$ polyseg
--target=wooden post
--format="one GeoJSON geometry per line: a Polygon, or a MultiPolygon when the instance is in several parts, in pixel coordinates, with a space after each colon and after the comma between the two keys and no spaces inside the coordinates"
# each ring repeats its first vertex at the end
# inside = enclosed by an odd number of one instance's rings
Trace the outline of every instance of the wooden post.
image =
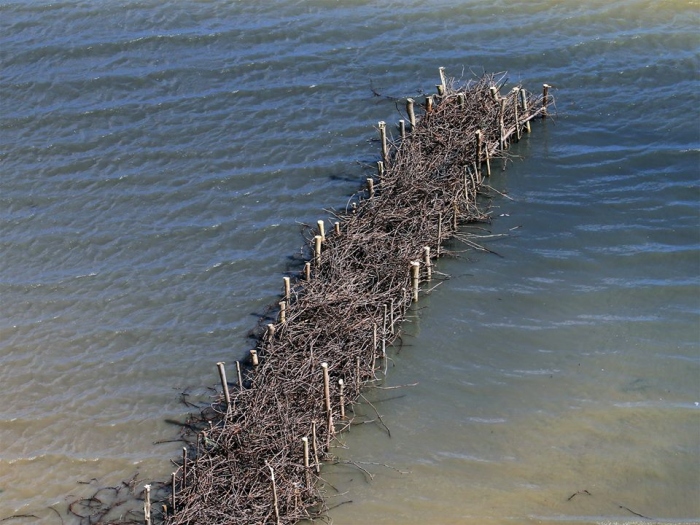
{"type": "Polygon", "coordinates": [[[436,255],[439,259],[440,255],[441,248],[442,226],[442,213],[441,211],[438,215],[438,230],[437,241],[436,246],[437,244],[437,251],[436,255]]]}
{"type": "Polygon", "coordinates": [[[283,324],[286,323],[286,301],[281,301],[278,303],[280,308],[279,317],[279,322],[283,324]]]}
{"type": "Polygon", "coordinates": [[[436,85],[436,89],[438,98],[440,99],[444,96],[445,92],[445,88],[441,84],[437,84],[439,85],[436,85]]]}
{"type": "Polygon", "coordinates": [[[272,466],[266,461],[266,463],[270,471],[272,487],[273,495],[273,501],[276,520],[276,525],[280,525],[280,517],[278,503],[278,499],[276,487],[275,476],[274,471],[272,466]]]}
{"type": "Polygon", "coordinates": [[[187,448],[183,446],[182,453],[183,462],[182,471],[182,487],[186,486],[187,472],[187,466],[188,468],[187,461],[187,448]]]}
{"type": "Polygon", "coordinates": [[[336,221],[334,224],[334,230],[336,235],[340,235],[340,223],[336,221]]]}
{"type": "Polygon", "coordinates": [[[430,113],[432,111],[434,102],[433,100],[433,96],[427,96],[426,99],[426,113],[430,113]]]}
{"type": "Polygon", "coordinates": [[[145,525],[151,525],[151,504],[150,495],[151,485],[147,483],[144,487],[145,492],[144,497],[144,516],[145,520],[144,521],[145,525]]]}
{"type": "Polygon", "coordinates": [[[457,201],[455,200],[453,203],[453,230],[457,230],[459,225],[458,220],[459,213],[457,201]]]}
{"type": "Polygon", "coordinates": [[[500,96],[498,89],[496,86],[491,86],[489,89],[494,101],[498,101],[500,96]]]}
{"type": "Polygon", "coordinates": [[[318,455],[317,440],[316,426],[316,422],[314,419],[312,422],[312,435],[313,441],[312,443],[314,455],[315,467],[317,474],[320,474],[320,467],[321,467],[318,455]]]}
{"type": "Polygon", "coordinates": [[[411,264],[412,289],[413,299],[414,303],[418,301],[419,282],[420,262],[418,261],[412,261],[411,264]]]}
{"type": "Polygon", "coordinates": [[[463,107],[465,104],[465,94],[463,93],[459,93],[457,97],[458,101],[458,105],[459,107],[463,107]]]}
{"type": "Polygon", "coordinates": [[[314,237],[315,243],[315,249],[314,247],[315,255],[315,263],[318,269],[319,266],[320,268],[321,262],[321,248],[322,238],[319,234],[314,237]]]}
{"type": "Polygon", "coordinates": [[[226,378],[225,366],[225,362],[217,362],[217,366],[219,373],[221,383],[226,403],[227,408],[230,408],[231,402],[230,395],[226,378]]]}
{"type": "Polygon", "coordinates": [[[236,365],[237,373],[239,388],[241,390],[243,390],[243,382],[241,369],[240,362],[236,360],[236,365]]]}
{"type": "MultiPolygon", "coordinates": [[[[519,92],[521,100],[521,106],[524,117],[527,119],[529,117],[528,104],[527,91],[522,87],[519,92]]],[[[525,125],[525,131],[529,134],[531,131],[530,121],[526,120],[525,125]]]]}
{"type": "Polygon", "coordinates": [[[250,353],[252,364],[255,368],[256,367],[260,364],[259,363],[257,352],[255,349],[251,349],[250,352],[250,353]]]}
{"type": "Polygon", "coordinates": [[[172,514],[174,515],[176,512],[176,474],[174,471],[171,475],[171,487],[172,493],[171,502],[172,514]]]}
{"type": "Polygon", "coordinates": [[[543,119],[547,118],[548,112],[547,114],[548,96],[548,91],[551,86],[545,83],[544,85],[543,83],[543,89],[542,110],[542,117],[543,119]]]}
{"type": "Polygon", "coordinates": [[[464,183],[465,201],[468,205],[470,198],[469,184],[468,183],[467,174],[469,174],[471,180],[472,179],[473,181],[473,177],[471,173],[471,169],[467,166],[465,167],[464,178],[464,183]]]}
{"type": "Polygon", "coordinates": [[[504,97],[500,99],[499,119],[500,137],[500,150],[504,151],[506,147],[505,128],[504,118],[506,102],[506,98],[504,97]]]}
{"type": "Polygon", "coordinates": [[[310,468],[309,455],[309,440],[306,436],[301,438],[303,443],[304,458],[305,476],[306,480],[307,490],[310,489],[311,482],[310,477],[310,473],[309,466],[310,468]]]}
{"type": "Polygon", "coordinates": [[[489,149],[488,147],[488,143],[486,144],[485,153],[485,160],[487,171],[486,169],[486,174],[489,178],[491,176],[490,155],[489,149]]]}
{"type": "Polygon", "coordinates": [[[388,305],[384,303],[383,307],[384,311],[383,319],[382,340],[382,357],[384,365],[384,372],[385,378],[387,372],[388,364],[386,356],[386,337],[387,331],[388,309],[388,305]]]}
{"type": "Polygon", "coordinates": [[[399,122],[399,127],[400,135],[402,140],[405,140],[406,132],[405,120],[404,119],[400,119],[399,122]]]}
{"type": "Polygon", "coordinates": [[[519,93],[519,87],[514,87],[512,91],[514,96],[513,97],[513,107],[514,111],[515,123],[516,141],[519,141],[521,138],[521,129],[519,121],[519,103],[520,105],[519,98],[520,98],[519,93]]]}
{"type": "Polygon", "coordinates": [[[372,199],[374,195],[374,183],[372,178],[367,178],[367,183],[368,193],[369,199],[372,199]]]}
{"type": "Polygon", "coordinates": [[[383,162],[381,161],[377,161],[377,174],[380,180],[384,176],[385,172],[385,167],[383,162]]]}
{"type": "Polygon", "coordinates": [[[388,150],[386,130],[386,123],[383,121],[379,121],[378,126],[380,134],[381,146],[382,156],[382,160],[386,163],[388,163],[388,150]]]}
{"type": "Polygon", "coordinates": [[[310,262],[306,262],[304,272],[306,282],[311,280],[311,264],[310,262]]]}
{"type": "Polygon", "coordinates": [[[328,363],[324,361],[321,365],[323,370],[324,390],[325,406],[327,413],[331,414],[330,386],[328,367],[328,363]]]}
{"type": "Polygon", "coordinates": [[[377,326],[376,321],[373,325],[373,329],[372,350],[372,363],[371,368],[373,372],[374,373],[376,362],[376,351],[378,343],[377,328],[377,326]]]}
{"type": "Polygon", "coordinates": [[[446,82],[445,71],[445,67],[439,67],[439,71],[441,83],[442,92],[441,95],[443,95],[446,91],[446,82]]]}
{"type": "Polygon", "coordinates": [[[340,414],[341,420],[345,420],[345,410],[344,387],[344,383],[343,379],[339,379],[338,383],[339,385],[339,394],[340,414]]]}
{"type": "Polygon", "coordinates": [[[475,153],[477,170],[480,172],[481,170],[480,165],[481,167],[482,149],[482,133],[480,129],[475,131],[475,136],[476,141],[475,144],[475,153]]]}
{"type": "Polygon", "coordinates": [[[290,277],[283,277],[284,287],[284,299],[289,302],[291,295],[291,286],[290,277]]]}
{"type": "Polygon", "coordinates": [[[424,262],[426,269],[427,280],[431,280],[432,276],[432,266],[430,256],[430,247],[425,245],[424,250],[424,262]]]}
{"type": "Polygon", "coordinates": [[[321,237],[322,242],[325,242],[326,238],[325,237],[325,228],[324,221],[322,220],[318,220],[317,222],[319,233],[321,237]]]}
{"type": "Polygon", "coordinates": [[[395,334],[394,325],[394,300],[393,297],[390,301],[390,332],[393,336],[395,334]]]}
{"type": "Polygon", "coordinates": [[[410,98],[407,98],[406,103],[406,108],[409,120],[411,127],[411,131],[415,130],[416,122],[414,108],[414,99],[410,98]]]}

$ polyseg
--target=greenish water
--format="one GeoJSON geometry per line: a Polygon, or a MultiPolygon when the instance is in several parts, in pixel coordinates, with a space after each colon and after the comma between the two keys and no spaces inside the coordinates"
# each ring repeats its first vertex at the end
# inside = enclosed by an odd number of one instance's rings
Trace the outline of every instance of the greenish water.
{"type": "Polygon", "coordinates": [[[65,496],[90,492],[79,480],[109,485],[138,473],[144,481],[167,478],[178,443],[152,444],[175,437],[177,429],[165,421],[186,415],[178,394],[187,387],[216,384],[216,361],[233,361],[248,351],[247,333],[281,290],[281,278],[300,246],[299,223],[314,223],[331,207],[342,207],[367,174],[359,163],[376,161],[373,125],[400,119],[393,99],[433,91],[439,65],[464,80],[474,72],[502,71],[536,92],[546,82],[556,87],[557,118],[533,125],[533,133],[511,151],[518,156],[489,182],[510,199],[494,194],[492,232],[508,234],[487,244],[503,257],[466,252],[460,260],[441,260],[440,269],[453,277],[421,301],[402,350],[393,356],[387,384],[420,383],[412,388],[372,392],[392,438],[378,426],[354,427],[340,453],[376,474],[369,484],[361,471],[343,465],[323,471],[340,493],[333,523],[687,523],[700,522],[700,275],[698,5],[694,2],[437,2],[103,2],[0,2],[0,380],[0,518],[32,513],[49,522],[56,517],[47,507],[65,508],[65,496]]]}

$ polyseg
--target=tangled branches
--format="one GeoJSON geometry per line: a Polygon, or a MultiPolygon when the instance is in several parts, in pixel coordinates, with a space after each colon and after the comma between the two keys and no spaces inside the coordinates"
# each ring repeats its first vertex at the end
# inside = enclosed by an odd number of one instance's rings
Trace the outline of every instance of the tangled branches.
{"type": "Polygon", "coordinates": [[[529,121],[546,112],[547,99],[536,98],[517,88],[501,98],[502,79],[486,76],[460,88],[443,84],[440,94],[427,99],[423,116],[416,122],[410,100],[407,109],[414,125],[395,143],[386,137],[385,126],[380,123],[384,159],[366,191],[346,213],[337,213],[333,231],[326,235],[322,228],[306,231],[309,258],[303,275],[287,287],[277,321],[261,328],[253,359],[246,366],[240,383],[190,422],[188,454],[173,477],[173,492],[165,522],[169,525],[213,524],[290,523],[323,515],[326,508],[319,482],[320,462],[330,458],[330,446],[334,436],[349,424],[343,409],[359,399],[364,385],[376,379],[378,361],[386,358],[384,351],[400,334],[400,326],[411,303],[417,299],[418,286],[430,278],[431,259],[440,256],[441,243],[455,235],[460,224],[489,218],[478,210],[475,200],[493,158],[504,157],[508,142],[529,127],[529,121]]]}
{"type": "MultiPolygon", "coordinates": [[[[321,462],[331,459],[330,449],[334,437],[351,423],[344,408],[357,402],[367,384],[377,379],[377,373],[386,362],[385,349],[397,339],[409,306],[418,299],[419,287],[431,281],[432,260],[445,254],[442,243],[458,234],[459,224],[489,219],[477,206],[477,196],[494,158],[505,158],[508,143],[529,129],[529,121],[546,113],[549,96],[535,97],[518,87],[501,97],[503,79],[488,75],[460,87],[443,79],[438,95],[427,98],[421,118],[415,119],[412,99],[406,103],[410,127],[401,126],[401,136],[395,141],[387,137],[384,122],[379,125],[383,153],[377,175],[368,181],[368,187],[347,211],[336,213],[334,228],[326,235],[323,226],[305,231],[308,261],[302,275],[287,284],[275,321],[259,328],[255,350],[242,368],[237,362],[238,382],[227,384],[221,364],[223,393],[210,405],[187,421],[183,437],[187,445],[170,482],[156,486],[165,515],[146,516],[146,524],[157,518],[167,525],[285,523],[323,516],[327,509],[319,478],[321,462]]],[[[96,502],[83,501],[88,508],[96,502]]]]}

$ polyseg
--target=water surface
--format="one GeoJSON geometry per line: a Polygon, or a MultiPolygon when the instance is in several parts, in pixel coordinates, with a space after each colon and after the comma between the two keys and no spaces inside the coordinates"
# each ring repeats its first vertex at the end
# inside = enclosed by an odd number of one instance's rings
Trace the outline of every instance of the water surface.
{"type": "Polygon", "coordinates": [[[544,81],[556,87],[557,118],[533,125],[533,134],[514,147],[505,173],[497,169],[489,183],[511,198],[493,194],[491,232],[508,236],[484,241],[503,257],[465,252],[459,260],[443,260],[438,268],[453,277],[421,301],[401,351],[393,356],[387,384],[419,383],[418,387],[373,393],[392,438],[377,426],[354,427],[341,453],[376,474],[369,484],[359,470],[341,466],[324,470],[345,503],[330,513],[335,523],[633,523],[647,516],[663,523],[700,522],[700,293],[700,257],[697,3],[684,1],[498,2],[170,2],[0,2],[0,305],[0,491],[0,518],[25,513],[56,521],[48,506],[64,509],[67,494],[86,495],[96,484],[112,484],[138,473],[144,481],[167,478],[178,443],[152,444],[174,438],[178,429],[166,422],[187,414],[178,394],[190,386],[215,385],[217,360],[232,362],[248,350],[247,333],[281,290],[282,278],[300,247],[299,223],[315,223],[331,207],[342,208],[367,174],[362,165],[377,160],[374,123],[400,119],[395,99],[433,91],[439,65],[462,80],[484,71],[507,71],[509,79],[539,92],[544,81]]]}

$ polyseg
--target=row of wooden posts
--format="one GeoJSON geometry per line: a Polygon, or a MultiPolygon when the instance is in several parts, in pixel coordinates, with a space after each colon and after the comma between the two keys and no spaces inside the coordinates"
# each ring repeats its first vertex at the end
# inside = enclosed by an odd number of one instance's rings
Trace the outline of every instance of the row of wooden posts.
{"type": "MultiPolygon", "coordinates": [[[[519,114],[528,115],[527,94],[523,88],[513,87],[516,124],[514,129],[505,130],[504,119],[507,97],[501,97],[496,86],[489,89],[495,100],[500,102],[499,120],[500,126],[500,139],[497,148],[504,150],[510,137],[515,134],[517,139],[521,139],[521,124],[529,134],[532,115],[527,116],[519,121],[519,114]]],[[[409,273],[412,302],[418,302],[421,267],[425,268],[424,275],[429,282],[432,277],[431,249],[425,245],[421,258],[410,262],[409,273]]],[[[311,450],[313,454],[315,473],[320,474],[319,448],[316,437],[316,421],[312,422],[312,435],[302,437],[303,451],[303,463],[306,470],[306,485],[311,485],[311,450]]],[[[324,402],[327,415],[328,430],[326,447],[330,448],[330,440],[336,433],[330,391],[329,365],[325,362],[320,364],[323,370],[324,402]]],[[[171,474],[171,491],[170,512],[174,513],[176,509],[177,481],[179,471],[182,484],[186,481],[188,466],[187,447],[182,448],[182,467],[171,474]]],[[[380,181],[385,170],[385,166],[389,159],[389,146],[385,121],[379,121],[378,126],[381,144],[382,160],[377,162],[377,172],[380,181]]],[[[394,334],[394,311],[392,298],[391,305],[384,305],[384,333],[381,344],[381,355],[386,364],[386,333],[394,334]]],[[[325,222],[321,220],[317,221],[318,233],[314,236],[313,251],[313,261],[316,268],[321,266],[322,246],[326,239],[325,222]]],[[[481,130],[476,130],[476,159],[484,159],[487,177],[491,175],[490,150],[483,142],[481,130]]],[[[283,277],[284,295],[279,304],[279,323],[286,323],[287,306],[291,298],[291,277],[283,277]]],[[[217,362],[217,368],[227,409],[231,408],[231,399],[224,362],[217,362]]],[[[151,500],[151,484],[144,486],[144,505],[145,525],[152,525],[151,500]]],[[[276,522],[280,523],[274,468],[266,462],[270,472],[276,522]]],[[[538,115],[546,119],[550,85],[543,84],[542,107],[538,115]]],[[[415,127],[415,101],[409,97],[406,102],[406,110],[411,128],[415,127]]],[[[341,420],[345,420],[344,380],[339,378],[339,407],[341,420]]],[[[474,188],[482,181],[482,169],[476,161],[470,174],[474,188]]],[[[441,84],[437,85],[437,98],[445,94],[444,68],[440,68],[441,84]]],[[[236,361],[237,382],[240,389],[244,388],[240,361],[236,361]]],[[[304,278],[308,281],[312,279],[312,264],[309,260],[304,267],[304,278]]],[[[374,197],[374,179],[367,178],[367,192],[370,199],[374,197]]],[[[426,114],[430,112],[435,102],[434,96],[427,96],[425,103],[426,114]]],[[[257,352],[254,348],[250,353],[250,361],[255,369],[259,364],[257,352]]],[[[406,138],[406,123],[402,118],[398,123],[401,139],[406,138]]],[[[373,342],[375,354],[378,347],[378,328],[375,322],[373,330],[373,342]]],[[[268,336],[273,336],[275,329],[274,324],[267,324],[268,336]]],[[[441,239],[442,213],[438,221],[438,239],[441,239]]],[[[340,235],[340,222],[334,222],[334,234],[340,235]]],[[[464,94],[459,93],[457,102],[464,105],[464,94]]],[[[440,257],[440,245],[438,241],[436,257],[440,257]]],[[[167,505],[162,505],[163,515],[167,514],[167,505]]],[[[359,380],[360,366],[358,357],[357,370],[359,380]]],[[[458,220],[455,212],[454,221],[458,220]]]]}

